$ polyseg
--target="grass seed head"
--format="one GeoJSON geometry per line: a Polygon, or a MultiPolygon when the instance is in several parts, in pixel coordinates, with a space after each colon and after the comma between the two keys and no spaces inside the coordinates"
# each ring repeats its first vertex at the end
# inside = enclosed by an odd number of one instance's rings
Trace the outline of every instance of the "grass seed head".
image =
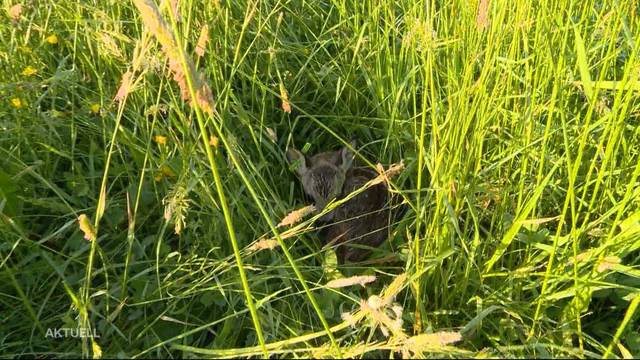
{"type": "Polygon", "coordinates": [[[199,38],[196,47],[195,51],[196,53],[199,57],[203,57],[205,53],[206,46],[209,39],[209,29],[208,25],[204,25],[201,30],[199,38]]]}
{"type": "Polygon", "coordinates": [[[292,225],[299,222],[306,216],[316,211],[315,205],[309,205],[304,207],[297,210],[291,212],[285,216],[277,226],[278,227],[282,227],[292,225]]]}
{"type": "Polygon", "coordinates": [[[80,230],[84,233],[84,238],[89,241],[93,241],[96,240],[97,235],[94,227],[90,220],[86,214],[81,214],[78,218],[79,226],[80,230]]]}
{"type": "Polygon", "coordinates": [[[363,276],[355,276],[333,280],[330,281],[325,285],[330,288],[338,288],[347,287],[355,285],[360,285],[364,288],[366,284],[376,281],[376,277],[372,275],[365,275],[363,276]]]}
{"type": "Polygon", "coordinates": [[[127,97],[131,90],[132,86],[132,78],[133,74],[131,71],[127,71],[122,77],[121,80],[120,85],[114,99],[117,102],[121,102],[127,97]]]}
{"type": "Polygon", "coordinates": [[[18,3],[10,7],[7,11],[7,13],[13,24],[16,25],[20,18],[23,11],[23,5],[18,3]]]}
{"type": "Polygon", "coordinates": [[[489,0],[480,0],[478,7],[478,10],[476,20],[476,24],[478,31],[483,31],[488,27],[489,23],[489,0]]]}

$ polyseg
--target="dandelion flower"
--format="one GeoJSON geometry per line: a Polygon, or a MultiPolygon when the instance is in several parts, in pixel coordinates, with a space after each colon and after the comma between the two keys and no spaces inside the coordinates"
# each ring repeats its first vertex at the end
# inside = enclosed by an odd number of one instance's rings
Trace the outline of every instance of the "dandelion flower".
{"type": "Polygon", "coordinates": [[[102,350],[98,343],[92,338],[91,340],[92,342],[93,359],[100,359],[102,356],[102,350]]]}
{"type": "Polygon", "coordinates": [[[21,100],[22,99],[16,98],[12,98],[11,101],[12,105],[16,108],[19,109],[23,107],[24,105],[21,100]]]}
{"type": "Polygon", "coordinates": [[[99,113],[101,108],[100,104],[95,103],[91,105],[90,108],[91,113],[96,114],[98,114],[99,113]]]}
{"type": "Polygon", "coordinates": [[[59,41],[57,36],[54,34],[50,35],[46,38],[47,43],[52,44],[58,44],[59,41]]]}
{"type": "Polygon", "coordinates": [[[166,145],[167,141],[167,137],[165,136],[157,135],[153,137],[153,141],[160,145],[166,145]]]}
{"type": "Polygon", "coordinates": [[[211,134],[209,144],[215,148],[217,148],[219,144],[219,138],[216,136],[211,134]]]}
{"type": "Polygon", "coordinates": [[[31,76],[37,73],[37,69],[31,66],[26,66],[28,67],[24,68],[21,74],[24,76],[31,76]]]}

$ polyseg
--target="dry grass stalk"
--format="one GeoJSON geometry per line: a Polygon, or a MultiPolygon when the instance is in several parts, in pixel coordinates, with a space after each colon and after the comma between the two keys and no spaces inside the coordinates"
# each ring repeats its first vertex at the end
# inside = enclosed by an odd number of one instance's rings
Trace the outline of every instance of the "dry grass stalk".
{"type": "MultiPolygon", "coordinates": [[[[252,245],[247,249],[250,251],[256,251],[266,249],[272,249],[276,248],[279,244],[275,237],[271,237],[269,238],[262,238],[258,240],[258,242],[252,245]]],[[[300,225],[290,228],[283,232],[279,234],[281,240],[285,240],[293,237],[298,236],[307,231],[309,229],[301,224],[300,225]]]]}
{"type": "Polygon", "coordinates": [[[169,0],[171,10],[173,13],[174,17],[178,23],[180,21],[179,2],[179,0],[169,0]]]}
{"type": "Polygon", "coordinates": [[[363,276],[354,276],[347,278],[343,278],[329,281],[326,286],[330,288],[339,288],[351,286],[356,285],[360,285],[363,287],[367,284],[375,281],[376,277],[372,275],[367,275],[363,276]]]}
{"type": "Polygon", "coordinates": [[[189,191],[182,185],[178,184],[175,188],[169,191],[167,195],[162,201],[163,205],[165,206],[164,211],[164,218],[167,222],[173,219],[174,221],[174,230],[177,235],[180,235],[181,231],[186,227],[186,215],[190,202],[187,196],[189,191]]]}
{"type": "Polygon", "coordinates": [[[203,57],[205,53],[205,49],[208,41],[209,39],[209,30],[208,25],[204,25],[201,30],[199,38],[196,47],[195,51],[196,53],[199,57],[203,57]]]}
{"type": "Polygon", "coordinates": [[[15,26],[20,19],[23,9],[23,8],[22,4],[18,4],[11,6],[7,11],[7,13],[12,22],[13,26],[14,24],[15,26]]]}
{"type": "Polygon", "coordinates": [[[90,220],[86,214],[82,214],[78,216],[79,227],[81,231],[83,231],[84,235],[84,239],[88,240],[89,241],[94,241],[96,238],[96,232],[94,227],[90,220]]]}
{"type": "Polygon", "coordinates": [[[254,244],[252,245],[247,249],[251,252],[256,252],[262,250],[267,249],[271,250],[275,248],[279,245],[276,239],[267,239],[263,238],[259,240],[254,244]]]}
{"type": "Polygon", "coordinates": [[[97,33],[95,37],[98,41],[101,50],[104,50],[105,55],[116,58],[120,60],[124,60],[125,56],[120,49],[114,38],[123,38],[128,39],[121,34],[116,34],[112,32],[101,31],[97,33]]]}
{"type": "Polygon", "coordinates": [[[621,263],[621,259],[617,256],[607,256],[600,261],[596,269],[597,272],[600,273],[611,269],[616,265],[620,264],[621,263]]]}
{"type": "Polygon", "coordinates": [[[267,127],[265,131],[266,131],[267,136],[271,141],[276,142],[277,142],[277,135],[275,131],[271,128],[267,127]]]}
{"type": "Polygon", "coordinates": [[[457,332],[436,332],[438,333],[424,334],[417,335],[400,342],[398,347],[402,352],[404,358],[416,357],[420,358],[424,358],[424,352],[443,352],[447,353],[454,348],[447,345],[460,341],[462,338],[461,334],[457,332]]]}
{"type": "Polygon", "coordinates": [[[571,257],[567,262],[567,266],[573,265],[574,262],[578,262],[578,263],[586,261],[593,257],[595,249],[590,249],[571,257]]]}
{"type": "Polygon", "coordinates": [[[310,205],[291,212],[285,216],[277,226],[278,227],[288,226],[299,222],[306,216],[316,211],[315,205],[310,205]]]}
{"type": "Polygon", "coordinates": [[[283,111],[287,113],[291,113],[291,106],[289,102],[288,93],[283,84],[281,82],[280,84],[280,94],[282,103],[282,107],[283,111]]]}
{"type": "Polygon", "coordinates": [[[360,310],[367,315],[373,328],[380,327],[381,331],[385,337],[389,337],[392,333],[394,337],[402,339],[407,338],[402,328],[402,308],[399,304],[395,304],[392,306],[385,300],[373,294],[368,300],[361,300],[360,305],[360,310]],[[393,313],[393,317],[389,316],[393,313]]]}
{"type": "Polygon", "coordinates": [[[388,168],[390,169],[385,170],[382,164],[378,163],[376,166],[376,170],[378,171],[379,175],[375,178],[370,181],[368,186],[372,186],[384,182],[388,185],[390,178],[395,176],[402,172],[404,165],[403,160],[399,163],[393,164],[388,168]]]}
{"type": "Polygon", "coordinates": [[[369,325],[373,328],[379,327],[385,336],[393,335],[392,338],[398,341],[404,341],[407,337],[402,328],[403,325],[402,318],[403,307],[398,304],[393,303],[395,296],[406,286],[407,274],[401,274],[395,278],[393,282],[379,295],[370,296],[367,300],[361,299],[360,304],[360,308],[353,313],[343,313],[340,317],[351,326],[355,326],[360,320],[366,319],[369,321],[369,325]]]}
{"type": "Polygon", "coordinates": [[[406,284],[407,278],[407,273],[402,274],[397,276],[394,280],[384,291],[382,295],[383,300],[387,303],[389,303],[393,300],[406,284]]]}
{"type": "Polygon", "coordinates": [[[419,349],[423,351],[430,349],[428,348],[440,347],[454,343],[462,340],[462,335],[458,332],[448,332],[444,331],[440,332],[428,334],[422,334],[414,336],[408,339],[405,344],[408,348],[417,350],[419,349]]]}
{"type": "Polygon", "coordinates": [[[114,101],[118,102],[122,102],[132,90],[132,78],[133,74],[131,71],[127,71],[122,77],[121,80],[120,85],[116,94],[114,98],[114,101]]]}
{"type": "Polygon", "coordinates": [[[488,17],[489,7],[489,0],[480,0],[478,7],[478,10],[476,20],[476,24],[478,31],[483,31],[488,27],[489,23],[488,17]]]}
{"type": "Polygon", "coordinates": [[[182,58],[181,54],[176,41],[168,25],[161,16],[158,8],[152,0],[133,0],[140,13],[143,21],[150,33],[153,34],[161,45],[164,53],[168,60],[170,70],[172,71],[174,78],[181,91],[182,98],[193,106],[197,106],[212,117],[214,108],[213,96],[209,86],[204,80],[201,74],[196,71],[192,62],[187,58],[182,58]],[[186,79],[186,74],[182,64],[183,61],[195,89],[195,99],[191,99],[190,93],[186,79]]]}

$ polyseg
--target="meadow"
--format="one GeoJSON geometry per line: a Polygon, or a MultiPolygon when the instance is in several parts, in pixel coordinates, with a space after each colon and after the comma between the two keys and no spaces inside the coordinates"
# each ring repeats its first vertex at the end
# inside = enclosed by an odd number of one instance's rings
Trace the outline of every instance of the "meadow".
{"type": "Polygon", "coordinates": [[[3,0],[0,15],[0,357],[288,357],[525,357],[640,358],[640,89],[640,3],[636,0],[447,0],[244,0],[107,0],[97,1],[3,0]],[[403,199],[409,210],[395,223],[390,239],[366,261],[337,267],[334,250],[320,245],[309,201],[285,156],[290,146],[311,154],[341,147],[355,138],[358,159],[380,172],[379,179],[403,199]],[[79,336],[78,328],[97,336],[79,336]]]}

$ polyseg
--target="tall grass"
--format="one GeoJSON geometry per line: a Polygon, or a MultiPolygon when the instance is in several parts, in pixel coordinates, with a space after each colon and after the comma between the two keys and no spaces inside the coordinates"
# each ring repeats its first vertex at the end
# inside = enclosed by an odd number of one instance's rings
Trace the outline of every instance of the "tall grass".
{"type": "Polygon", "coordinates": [[[138,0],[73,2],[3,1],[0,88],[0,347],[2,356],[187,357],[191,356],[386,357],[640,357],[640,327],[636,312],[640,294],[640,5],[636,0],[508,2],[500,0],[460,1],[162,1],[138,0]],[[371,166],[404,162],[404,171],[389,180],[390,189],[404,197],[410,211],[394,225],[392,236],[367,262],[338,268],[332,248],[319,246],[314,222],[320,215],[302,216],[308,203],[284,153],[290,145],[313,153],[345,145],[356,137],[359,160],[371,166]],[[50,338],[51,329],[93,328],[100,338],[50,338]]]}

